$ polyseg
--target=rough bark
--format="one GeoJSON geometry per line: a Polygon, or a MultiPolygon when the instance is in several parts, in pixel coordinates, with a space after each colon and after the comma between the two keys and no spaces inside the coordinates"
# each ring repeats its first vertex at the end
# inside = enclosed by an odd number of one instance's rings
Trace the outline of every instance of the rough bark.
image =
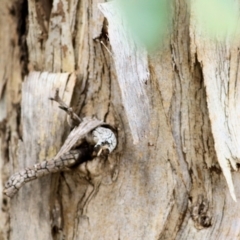
{"type": "MultiPolygon", "coordinates": [[[[0,202],[1,206],[0,239],[110,239],[238,239],[240,233],[238,213],[240,209],[240,204],[234,202],[229,193],[225,178],[221,170],[227,166],[229,160],[236,169],[239,156],[238,147],[238,92],[239,44],[235,42],[218,43],[205,41],[195,27],[194,13],[186,1],[174,1],[173,33],[161,50],[153,56],[149,56],[135,46],[124,26],[117,21],[118,14],[112,3],[102,3],[99,7],[100,0],[83,1],[71,0],[37,1],[29,0],[15,1],[3,0],[1,4],[0,17],[0,157],[0,202]],[[72,105],[80,117],[95,117],[106,122],[118,130],[118,147],[109,158],[107,165],[101,166],[101,174],[96,176],[93,181],[87,181],[77,170],[45,177],[25,185],[10,202],[3,194],[1,188],[11,173],[23,168],[53,157],[59,150],[69,131],[64,113],[47,99],[54,95],[56,88],[60,88],[60,94],[67,98],[66,102],[72,105]],[[122,44],[121,37],[127,42],[122,44]]],[[[240,193],[237,187],[240,180],[239,173],[228,171],[226,177],[232,176],[236,198],[240,199],[240,193]]],[[[233,191],[228,177],[228,182],[233,197],[233,191]]]]}

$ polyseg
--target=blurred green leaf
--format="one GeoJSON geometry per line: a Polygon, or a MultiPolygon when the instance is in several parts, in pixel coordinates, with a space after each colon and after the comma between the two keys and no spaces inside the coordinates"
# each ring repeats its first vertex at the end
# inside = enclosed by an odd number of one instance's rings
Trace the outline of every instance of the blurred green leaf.
{"type": "Polygon", "coordinates": [[[219,38],[223,41],[226,36],[233,36],[238,30],[237,30],[239,10],[238,1],[234,0],[196,0],[193,4],[194,10],[199,27],[207,33],[209,37],[215,37],[219,38]]]}
{"type": "Polygon", "coordinates": [[[147,47],[148,50],[152,50],[157,48],[163,41],[169,31],[170,26],[171,14],[171,0],[117,0],[118,5],[120,9],[125,17],[130,30],[135,38],[147,47]]]}

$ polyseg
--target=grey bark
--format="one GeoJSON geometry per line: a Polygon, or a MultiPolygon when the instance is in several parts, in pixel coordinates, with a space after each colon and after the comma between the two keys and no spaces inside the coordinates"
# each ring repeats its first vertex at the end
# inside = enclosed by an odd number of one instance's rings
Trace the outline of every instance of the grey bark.
{"type": "MultiPolygon", "coordinates": [[[[240,233],[238,213],[240,209],[240,204],[233,201],[222,172],[231,161],[232,166],[237,166],[238,158],[238,93],[238,43],[234,42],[218,43],[205,41],[196,30],[193,9],[187,7],[187,1],[174,1],[173,33],[162,49],[153,56],[147,56],[145,52],[132,52],[133,43],[124,30],[124,26],[117,26],[105,2],[98,9],[99,0],[85,1],[53,1],[52,5],[46,1],[9,1],[5,0],[1,3],[0,26],[0,62],[0,202],[1,206],[0,239],[110,239],[238,239],[240,233]],[[55,156],[70,130],[66,123],[66,115],[47,99],[53,95],[56,88],[60,88],[60,95],[65,97],[66,103],[72,105],[81,118],[94,116],[117,129],[118,135],[118,146],[105,164],[97,165],[94,178],[89,181],[82,177],[79,170],[44,177],[26,185],[10,201],[2,195],[3,186],[9,176],[14,172],[55,156]],[[130,51],[117,43],[122,41],[114,36],[118,29],[119,37],[126,36],[130,51]],[[28,3],[28,15],[20,8],[28,3]],[[19,28],[20,19],[27,28],[19,28]],[[26,78],[26,67],[30,74],[26,78]],[[142,96],[149,100],[144,103],[142,96]]],[[[240,193],[237,187],[240,180],[239,174],[228,169],[227,177],[232,195],[239,199],[240,193]],[[232,191],[228,176],[232,177],[235,193],[232,191]]]]}

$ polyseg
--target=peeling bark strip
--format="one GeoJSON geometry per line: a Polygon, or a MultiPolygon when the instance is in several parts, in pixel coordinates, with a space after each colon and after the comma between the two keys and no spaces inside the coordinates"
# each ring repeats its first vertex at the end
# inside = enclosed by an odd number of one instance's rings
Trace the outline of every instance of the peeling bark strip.
{"type": "Polygon", "coordinates": [[[48,99],[49,96],[53,96],[56,90],[59,89],[59,94],[67,104],[70,104],[76,79],[74,74],[65,73],[61,73],[33,72],[28,76],[23,83],[22,92],[22,113],[21,113],[23,133],[23,141],[21,145],[23,146],[26,157],[23,161],[19,161],[21,166],[34,164],[37,158],[41,161],[42,159],[51,158],[56,154],[62,142],[62,137],[65,131],[63,125],[66,115],[64,112],[58,110],[57,106],[48,99]],[[57,137],[49,138],[50,134],[57,137]]]}
{"type": "MultiPolygon", "coordinates": [[[[50,159],[55,156],[62,144],[62,140],[66,131],[64,124],[67,115],[63,111],[59,111],[58,107],[47,98],[54,95],[56,89],[59,89],[59,94],[67,104],[70,104],[76,79],[75,74],[65,73],[31,72],[22,85],[22,96],[21,109],[22,141],[19,141],[18,155],[11,158],[12,174],[19,169],[23,169],[36,163],[36,159],[40,162],[46,159],[50,159]]],[[[51,228],[51,223],[49,207],[49,200],[54,192],[54,178],[46,178],[41,181],[33,181],[33,183],[27,184],[18,193],[16,197],[11,200],[11,210],[14,215],[10,222],[11,232],[11,239],[52,239],[51,228]],[[37,228],[29,228],[28,224],[19,224],[20,220],[29,218],[29,212],[31,215],[31,224],[38,227],[41,222],[41,227],[37,228]],[[44,192],[44,197],[38,197],[43,195],[44,192]],[[49,209],[44,211],[41,209],[49,209]],[[39,209],[37,206],[41,206],[39,209]]]]}
{"type": "MultiPolygon", "coordinates": [[[[220,60],[215,62],[211,60],[211,63],[204,65],[203,70],[204,79],[206,87],[208,107],[211,124],[215,145],[216,152],[218,159],[220,165],[227,182],[231,196],[235,202],[236,198],[233,182],[232,180],[231,167],[235,170],[237,170],[237,163],[240,158],[240,135],[238,132],[240,131],[239,110],[239,106],[235,102],[239,96],[232,91],[232,89],[229,89],[233,83],[230,82],[229,75],[229,68],[228,63],[226,63],[223,66],[220,60]]],[[[202,62],[207,62],[206,56],[210,60],[211,58],[210,55],[218,55],[218,51],[216,47],[216,53],[215,51],[207,53],[205,51],[205,56],[202,62]]],[[[224,57],[224,61],[227,62],[227,56],[224,57]]],[[[216,46],[212,46],[213,50],[216,46]]],[[[235,82],[235,78],[231,80],[235,82]]],[[[221,59],[221,56],[218,57],[221,59]]]]}
{"type": "Polygon", "coordinates": [[[145,83],[149,77],[147,54],[145,50],[140,48],[133,40],[128,32],[123,20],[114,2],[110,2],[104,3],[98,5],[100,9],[108,20],[109,26],[109,37],[113,52],[118,80],[121,91],[123,103],[126,111],[134,143],[136,144],[141,138],[145,136],[148,131],[149,115],[149,102],[145,88],[146,87],[145,83]]]}
{"type": "Polygon", "coordinates": [[[219,164],[220,165],[227,182],[230,193],[234,201],[236,201],[236,196],[233,183],[231,171],[231,167],[235,170],[237,170],[237,165],[240,161],[240,108],[239,79],[238,75],[239,67],[239,59],[238,44],[228,41],[224,42],[220,42],[216,39],[204,38],[203,34],[196,31],[198,24],[194,18],[194,4],[190,31],[192,39],[192,54],[197,53],[198,60],[203,63],[203,69],[204,83],[206,87],[208,108],[211,122],[211,126],[215,144],[215,148],[219,164]]]}

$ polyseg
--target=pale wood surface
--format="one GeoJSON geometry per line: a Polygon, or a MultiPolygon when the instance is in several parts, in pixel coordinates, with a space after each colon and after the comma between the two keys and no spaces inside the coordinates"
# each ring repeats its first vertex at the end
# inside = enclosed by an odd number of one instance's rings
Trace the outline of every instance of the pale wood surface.
{"type": "MultiPolygon", "coordinates": [[[[59,89],[59,94],[68,105],[71,99],[76,78],[67,73],[61,74],[52,74],[45,72],[31,72],[24,82],[22,89],[22,109],[21,113],[22,131],[22,141],[19,141],[18,155],[13,157],[13,169],[11,175],[18,170],[31,166],[46,159],[50,159],[54,157],[60,148],[65,131],[66,125],[66,115],[63,111],[59,110],[57,105],[50,101],[49,97],[54,96],[56,89],[59,89]],[[52,137],[48,138],[50,134],[52,137]]],[[[25,185],[11,201],[11,214],[13,217],[11,221],[11,226],[12,230],[10,234],[10,239],[32,239],[36,238],[45,239],[51,239],[51,221],[50,216],[51,212],[43,210],[49,208],[52,196],[54,196],[54,178],[46,177],[41,180],[37,180],[25,185]],[[30,221],[33,227],[29,227],[29,223],[25,219],[30,216],[30,221]],[[39,217],[44,221],[39,222],[39,217]],[[20,206],[21,211],[17,211],[20,206]],[[15,228],[16,224],[19,228],[15,228]]]]}
{"type": "Polygon", "coordinates": [[[108,29],[109,37],[113,53],[114,61],[116,69],[117,77],[121,92],[123,104],[125,109],[134,143],[136,144],[144,138],[146,137],[149,130],[147,126],[150,119],[150,111],[149,100],[146,91],[146,86],[149,79],[149,73],[147,57],[147,53],[145,49],[138,46],[133,42],[131,34],[127,31],[126,22],[125,24],[114,2],[97,5],[108,20],[108,29]]]}
{"type": "MultiPolygon", "coordinates": [[[[190,29],[191,37],[193,40],[191,46],[191,54],[196,55],[199,62],[201,62],[202,70],[204,79],[204,83],[206,87],[207,99],[210,119],[217,157],[222,170],[228,184],[229,189],[232,196],[235,201],[237,200],[234,189],[234,184],[232,180],[231,171],[232,169],[236,171],[238,169],[237,164],[240,158],[240,131],[239,133],[240,125],[239,119],[240,115],[240,109],[239,104],[240,97],[239,93],[238,62],[239,55],[237,50],[239,46],[239,36],[235,35],[233,39],[228,37],[224,42],[222,42],[216,39],[207,38],[198,27],[198,23],[192,16],[190,29]]],[[[194,4],[192,14],[194,17],[194,4]]]]}
{"type": "MultiPolygon", "coordinates": [[[[55,87],[49,85],[51,80],[55,82],[68,76],[76,78],[72,102],[81,117],[93,116],[114,126],[118,131],[118,148],[109,159],[106,165],[101,165],[93,181],[85,181],[77,170],[41,180],[27,186],[10,202],[0,194],[1,206],[0,239],[82,239],[86,240],[141,239],[238,239],[240,234],[238,213],[240,209],[239,201],[235,203],[229,193],[225,179],[218,162],[228,158],[234,165],[238,160],[238,80],[238,44],[207,42],[196,32],[192,9],[186,5],[186,1],[174,1],[173,32],[161,50],[153,56],[137,55],[130,48],[133,43],[126,37],[127,44],[121,44],[121,37],[129,35],[124,30],[124,25],[116,25],[112,14],[112,3],[104,3],[102,9],[109,22],[108,28],[97,5],[103,1],[70,1],[53,1],[53,7],[44,5],[41,19],[35,1],[29,0],[29,26],[27,38],[29,69],[56,73],[37,73],[38,84],[45,84],[41,91],[27,89],[28,80],[23,80],[19,56],[22,50],[17,44],[19,33],[15,31],[19,15],[11,16],[7,9],[15,3],[3,0],[0,18],[0,56],[5,56],[0,58],[0,164],[0,187],[13,170],[30,163],[41,161],[47,155],[52,156],[60,147],[69,129],[64,124],[64,117],[58,122],[58,114],[65,114],[46,99],[55,87]],[[32,136],[25,128],[33,129],[37,124],[40,126],[32,136]],[[138,92],[147,97],[148,102],[142,103],[143,99],[137,99],[138,92]],[[20,122],[19,107],[22,98],[21,112],[27,117],[20,122]],[[136,66],[127,58],[130,52],[133,59],[140,63],[136,66]],[[18,143],[22,141],[20,153],[17,157],[18,143]],[[41,74],[49,79],[48,83],[41,78],[41,74]],[[212,226],[208,226],[206,219],[211,219],[212,226]],[[34,102],[30,102],[28,96],[33,96],[34,102]],[[22,80],[24,84],[21,98],[21,86],[22,80]],[[132,93],[127,87],[133,85],[132,93]],[[40,114],[34,113],[36,109],[40,109],[40,114]],[[76,70],[76,76],[69,73],[76,70]],[[12,22],[8,27],[5,22],[12,22]],[[68,72],[61,74],[56,72],[68,72]]],[[[239,180],[239,172],[231,172],[237,199],[240,199],[239,180]]],[[[46,1],[37,1],[42,4],[46,1]]]]}

